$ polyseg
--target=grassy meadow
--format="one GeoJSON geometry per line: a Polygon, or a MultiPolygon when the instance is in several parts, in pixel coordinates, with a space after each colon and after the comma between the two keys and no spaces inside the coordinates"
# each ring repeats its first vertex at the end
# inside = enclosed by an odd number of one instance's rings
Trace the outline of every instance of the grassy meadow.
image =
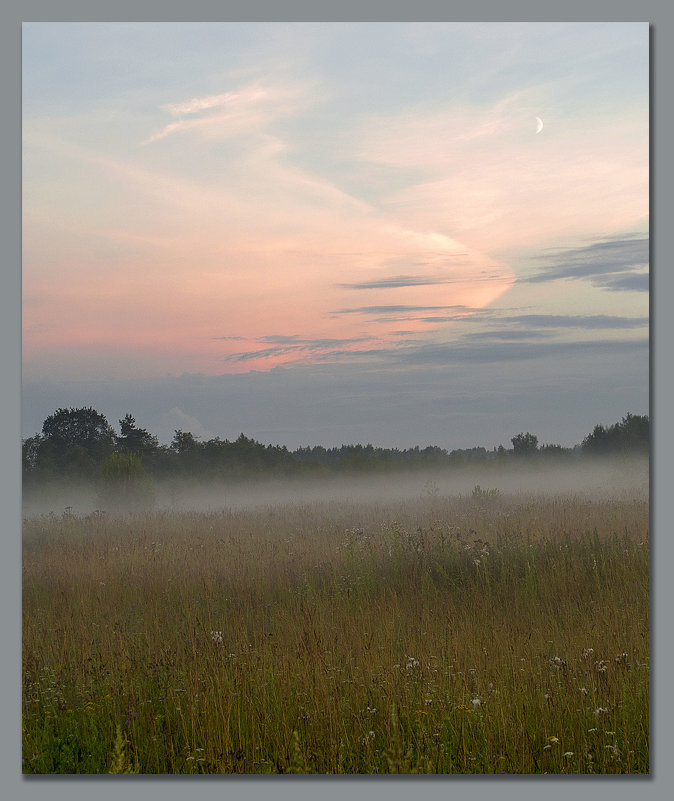
{"type": "Polygon", "coordinates": [[[649,500],[644,492],[537,494],[476,491],[447,498],[432,490],[416,498],[382,503],[327,501],[203,512],[166,510],[126,516],[63,513],[25,518],[23,536],[23,773],[318,773],[327,774],[444,773],[580,774],[649,772],[649,500]]]}

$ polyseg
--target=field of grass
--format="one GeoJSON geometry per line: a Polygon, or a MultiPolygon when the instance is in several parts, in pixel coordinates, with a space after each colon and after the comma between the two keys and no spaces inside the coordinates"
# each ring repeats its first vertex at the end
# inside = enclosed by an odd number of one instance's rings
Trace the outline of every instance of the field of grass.
{"type": "Polygon", "coordinates": [[[447,498],[431,493],[417,499],[383,504],[332,502],[210,512],[157,512],[123,518],[105,514],[36,516],[23,522],[23,772],[30,773],[636,773],[649,772],[649,501],[643,494],[604,496],[477,493],[447,498]]]}

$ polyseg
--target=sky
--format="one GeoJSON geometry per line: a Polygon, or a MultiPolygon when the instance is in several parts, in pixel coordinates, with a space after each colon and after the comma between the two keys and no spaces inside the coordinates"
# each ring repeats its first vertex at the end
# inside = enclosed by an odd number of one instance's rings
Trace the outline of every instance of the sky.
{"type": "Polygon", "coordinates": [[[628,412],[649,413],[649,31],[643,23],[23,23],[22,42],[22,293],[23,436],[31,436],[58,407],[93,405],[115,425],[127,412],[166,443],[178,428],[204,438],[246,435],[291,447],[361,442],[390,447],[436,444],[447,448],[506,445],[521,430],[538,434],[539,441],[575,445],[598,423],[613,424],[628,412]]]}

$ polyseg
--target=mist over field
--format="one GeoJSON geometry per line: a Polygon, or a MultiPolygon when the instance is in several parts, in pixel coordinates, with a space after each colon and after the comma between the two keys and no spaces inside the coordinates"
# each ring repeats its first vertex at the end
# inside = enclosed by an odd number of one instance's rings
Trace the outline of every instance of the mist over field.
{"type": "Polygon", "coordinates": [[[385,476],[343,476],[216,484],[194,481],[158,482],[155,508],[125,513],[94,511],[91,493],[37,496],[23,531],[23,773],[324,774],[457,773],[647,773],[649,769],[649,532],[648,461],[641,459],[582,462],[565,468],[523,466],[392,473],[385,476]]]}
{"type": "Polygon", "coordinates": [[[41,433],[24,441],[23,529],[24,773],[648,773],[648,721],[649,667],[649,419],[629,414],[612,426],[597,425],[575,449],[539,444],[537,436],[525,431],[511,438],[512,449],[384,449],[358,445],[288,449],[247,439],[198,441],[190,432],[176,431],[171,446],[162,446],[129,415],[120,421],[120,434],[93,408],[60,409],[45,420],[41,433]]]}
{"type": "MultiPolygon", "coordinates": [[[[476,488],[485,492],[494,491],[503,494],[569,495],[578,494],[590,497],[630,496],[649,498],[649,459],[644,456],[625,456],[617,459],[603,458],[578,460],[564,466],[515,464],[474,467],[397,471],[381,475],[318,476],[224,481],[182,478],[155,481],[153,509],[157,511],[187,511],[202,512],[295,506],[328,502],[332,503],[378,505],[423,499],[472,495],[476,488]]],[[[54,481],[24,494],[23,511],[25,517],[62,513],[65,509],[75,514],[89,514],[97,510],[119,515],[127,510],[102,503],[92,485],[64,484],[54,481]]]]}

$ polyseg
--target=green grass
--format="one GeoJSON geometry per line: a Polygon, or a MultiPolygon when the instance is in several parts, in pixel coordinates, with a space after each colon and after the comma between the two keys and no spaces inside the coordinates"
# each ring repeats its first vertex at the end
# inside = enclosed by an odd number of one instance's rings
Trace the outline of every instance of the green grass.
{"type": "Polygon", "coordinates": [[[23,571],[23,773],[647,773],[649,769],[648,506],[646,499],[483,495],[471,498],[429,497],[393,506],[325,504],[206,514],[151,514],[124,518],[64,515],[25,520],[23,571]]]}

